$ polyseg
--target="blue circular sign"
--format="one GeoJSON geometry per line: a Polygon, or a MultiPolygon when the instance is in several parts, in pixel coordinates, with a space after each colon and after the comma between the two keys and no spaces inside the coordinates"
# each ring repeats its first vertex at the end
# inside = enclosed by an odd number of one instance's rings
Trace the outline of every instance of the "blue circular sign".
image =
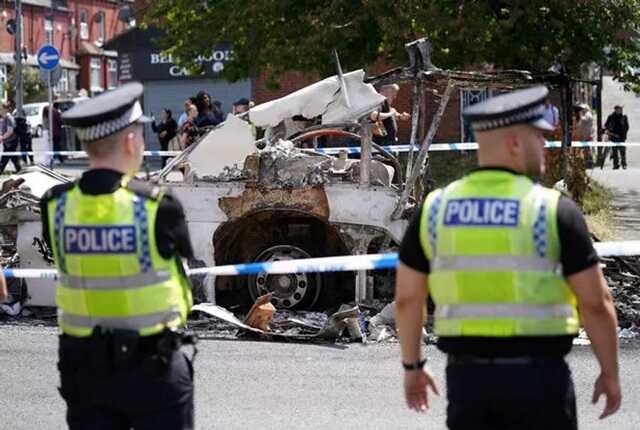
{"type": "Polygon", "coordinates": [[[41,69],[46,70],[51,70],[55,69],[58,65],[60,60],[60,55],[56,48],[50,45],[45,45],[40,48],[37,54],[38,63],[41,69]]]}

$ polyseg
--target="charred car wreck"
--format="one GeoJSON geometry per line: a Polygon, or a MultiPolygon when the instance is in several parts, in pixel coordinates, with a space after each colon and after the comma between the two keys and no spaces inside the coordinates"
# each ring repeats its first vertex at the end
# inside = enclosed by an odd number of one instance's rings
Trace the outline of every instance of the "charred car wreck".
{"type": "MultiPolygon", "coordinates": [[[[411,64],[368,79],[363,70],[337,74],[279,99],[254,107],[242,117],[230,115],[224,123],[208,131],[149,179],[172,190],[184,207],[197,261],[188,262],[193,267],[331,256],[389,252],[397,249],[416,203],[428,192],[428,151],[453,90],[457,88],[511,88],[533,84],[532,77],[527,72],[485,73],[443,71],[431,65],[429,41],[421,40],[406,45],[411,64]],[[396,156],[372,142],[372,126],[370,115],[385,101],[373,85],[408,82],[413,84],[411,148],[402,164],[396,156]],[[428,93],[439,99],[439,106],[420,144],[419,124],[426,121],[422,98],[428,93]],[[328,154],[321,144],[333,141],[343,142],[339,146],[352,146],[358,158],[343,152],[328,154]],[[256,140],[254,136],[255,127],[264,130],[264,137],[256,140]],[[293,118],[313,119],[313,125],[298,121],[293,118]]],[[[321,308],[355,299],[358,304],[375,298],[390,299],[393,291],[393,272],[359,273],[303,273],[207,278],[196,280],[198,299],[226,306],[248,306],[261,296],[272,292],[272,303],[279,308],[321,308]]],[[[15,219],[20,267],[43,268],[48,266],[46,253],[33,248],[40,226],[33,207],[26,218],[15,219]]],[[[29,279],[27,305],[54,306],[53,280],[48,279],[29,279]]],[[[45,172],[49,182],[69,180],[51,172],[45,172]]]]}

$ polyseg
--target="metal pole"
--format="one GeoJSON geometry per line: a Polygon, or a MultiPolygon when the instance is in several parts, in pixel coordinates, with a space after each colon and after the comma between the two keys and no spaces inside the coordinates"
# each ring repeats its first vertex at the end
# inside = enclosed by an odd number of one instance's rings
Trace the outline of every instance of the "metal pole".
{"type": "MultiPolygon", "coordinates": [[[[410,148],[408,156],[405,179],[411,177],[414,155],[415,146],[418,140],[420,112],[422,105],[422,97],[423,93],[422,88],[422,82],[420,79],[416,79],[414,83],[413,90],[412,122],[412,131],[410,139],[410,148]]],[[[405,188],[407,185],[405,182],[405,188]]]]}
{"type": "MultiPolygon", "coordinates": [[[[53,100],[52,77],[51,79],[52,72],[50,69],[47,73],[48,95],[48,103],[49,107],[48,120],[48,151],[53,151],[53,100]]],[[[50,166],[53,167],[53,162],[54,158],[51,155],[50,162],[50,166]]]]}
{"type": "Polygon", "coordinates": [[[450,97],[455,85],[453,81],[449,81],[440,102],[439,108],[432,121],[428,132],[422,144],[416,160],[414,168],[412,168],[411,176],[407,180],[406,185],[404,189],[395,211],[392,215],[392,219],[398,219],[403,211],[416,182],[418,177],[423,171],[428,155],[429,148],[434,138],[449,101],[450,97]]]}
{"type": "Polygon", "coordinates": [[[16,48],[15,81],[16,95],[16,109],[19,115],[23,109],[24,99],[23,70],[22,63],[22,40],[23,36],[22,31],[22,0],[15,0],[16,10],[16,36],[15,40],[16,48]]]}
{"type": "Polygon", "coordinates": [[[372,156],[372,131],[371,124],[368,117],[361,120],[361,128],[360,132],[361,136],[361,145],[360,168],[360,185],[369,187],[370,183],[370,167],[372,156]]]}
{"type": "Polygon", "coordinates": [[[603,119],[602,102],[603,80],[603,67],[601,64],[599,67],[599,77],[598,82],[596,87],[597,89],[596,103],[597,117],[597,140],[602,142],[603,132],[603,119]]]}

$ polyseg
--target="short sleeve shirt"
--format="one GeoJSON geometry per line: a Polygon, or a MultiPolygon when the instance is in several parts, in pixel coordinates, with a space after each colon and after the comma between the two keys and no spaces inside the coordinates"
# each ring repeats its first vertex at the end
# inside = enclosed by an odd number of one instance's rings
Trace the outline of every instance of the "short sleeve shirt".
{"type": "MultiPolygon", "coordinates": [[[[506,356],[540,354],[564,355],[571,349],[572,336],[557,336],[555,337],[523,337],[503,339],[498,338],[449,337],[439,339],[439,347],[446,352],[459,353],[472,353],[484,356],[506,356]]],[[[561,197],[558,204],[557,213],[557,223],[561,252],[561,262],[564,276],[567,277],[591,267],[598,262],[599,258],[593,244],[583,215],[575,203],[569,198],[561,197]]],[[[405,233],[401,246],[399,256],[401,262],[415,270],[426,274],[430,273],[430,263],[424,252],[419,239],[420,220],[421,206],[414,215],[405,233]]]]}
{"type": "Polygon", "coordinates": [[[0,118],[0,132],[3,136],[7,132],[10,127],[14,132],[9,138],[5,140],[5,144],[9,144],[16,140],[15,129],[15,121],[13,117],[8,113],[4,118],[0,118]]]}

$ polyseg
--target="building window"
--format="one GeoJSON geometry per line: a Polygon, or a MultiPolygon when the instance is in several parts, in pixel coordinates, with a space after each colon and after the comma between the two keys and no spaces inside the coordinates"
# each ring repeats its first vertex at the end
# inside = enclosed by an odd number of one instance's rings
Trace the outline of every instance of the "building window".
{"type": "Polygon", "coordinates": [[[106,20],[105,13],[101,11],[96,14],[95,19],[97,27],[97,34],[96,41],[101,43],[105,41],[106,39],[106,20]]]}
{"type": "Polygon", "coordinates": [[[69,79],[69,73],[68,69],[63,69],[61,75],[61,77],[57,85],[56,84],[56,89],[59,94],[64,94],[68,93],[69,89],[68,83],[69,79]]]}
{"type": "Polygon", "coordinates": [[[91,75],[90,73],[91,92],[100,92],[104,89],[103,85],[102,72],[102,62],[100,58],[91,58],[90,68],[91,75]]]}
{"type": "Polygon", "coordinates": [[[44,29],[47,42],[51,44],[54,43],[53,36],[54,25],[52,17],[45,17],[44,22],[44,29]]]}
{"type": "Polygon", "coordinates": [[[84,40],[90,39],[89,38],[88,13],[86,9],[82,9],[79,16],[80,18],[80,38],[84,40]]]}
{"type": "Polygon", "coordinates": [[[7,76],[8,72],[7,67],[5,64],[0,64],[0,100],[4,102],[5,101],[7,101],[7,96],[6,92],[4,88],[5,85],[4,85],[7,81],[7,76]]]}
{"type": "Polygon", "coordinates": [[[78,72],[76,71],[69,71],[68,76],[68,83],[69,91],[73,93],[77,91],[78,87],[77,83],[78,81],[78,72]]]}
{"type": "Polygon", "coordinates": [[[118,64],[116,60],[107,60],[107,73],[108,85],[108,89],[112,89],[117,86],[118,76],[118,64]]]}

